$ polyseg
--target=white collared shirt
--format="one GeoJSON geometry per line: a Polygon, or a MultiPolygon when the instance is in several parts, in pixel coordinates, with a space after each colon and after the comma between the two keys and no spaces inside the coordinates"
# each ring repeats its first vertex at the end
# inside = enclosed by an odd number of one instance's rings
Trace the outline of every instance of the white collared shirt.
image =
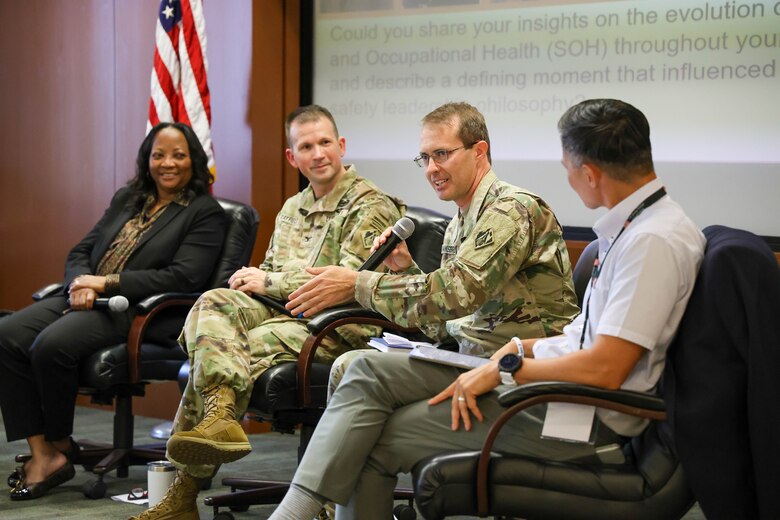
{"type": "MultiPolygon", "coordinates": [[[[615,242],[616,238],[631,212],[649,196],[662,187],[660,180],[656,179],[642,187],[612,208],[596,222],[593,228],[599,241],[600,273],[597,282],[589,284],[583,299],[589,309],[587,329],[582,348],[591,348],[596,335],[611,335],[639,345],[647,350],[620,388],[648,392],[653,391],[662,373],[667,349],[674,336],[690,296],[703,255],[705,240],[700,230],[685,214],[681,207],[667,195],[638,215],[615,242]]],[[[556,357],[578,351],[585,315],[585,307],[582,312],[565,330],[562,336],[541,340],[534,345],[534,356],[539,359],[556,357]]],[[[621,414],[599,410],[599,417],[616,432],[628,436],[635,436],[645,427],[646,421],[621,414]]]]}

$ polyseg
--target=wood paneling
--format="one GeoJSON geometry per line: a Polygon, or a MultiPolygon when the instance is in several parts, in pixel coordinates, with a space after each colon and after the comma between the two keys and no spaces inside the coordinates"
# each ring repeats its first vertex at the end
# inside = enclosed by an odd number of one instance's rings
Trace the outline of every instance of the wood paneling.
{"type": "Polygon", "coordinates": [[[253,48],[249,105],[249,119],[253,134],[252,149],[253,178],[252,191],[252,202],[260,214],[260,226],[252,264],[257,265],[263,260],[273,229],[275,216],[281,208],[285,199],[298,191],[298,173],[289,165],[283,155],[286,145],[284,122],[287,114],[299,104],[299,87],[298,83],[299,57],[300,0],[289,0],[263,3],[263,8],[253,11],[253,25],[263,29],[253,31],[252,44],[253,48]]]}
{"type": "Polygon", "coordinates": [[[61,279],[66,252],[97,222],[114,190],[115,118],[113,24],[105,24],[115,16],[113,4],[98,0],[20,2],[4,0],[0,4],[0,145],[0,242],[4,245],[0,261],[0,307],[15,309],[30,303],[30,294],[43,285],[61,279]]]}
{"type": "Polygon", "coordinates": [[[114,130],[116,137],[116,148],[114,170],[114,184],[117,190],[135,175],[135,164],[138,148],[146,134],[147,118],[149,107],[151,70],[155,46],[155,15],[159,6],[159,0],[136,0],[132,2],[114,1],[115,16],[114,51],[114,87],[116,94],[116,103],[114,107],[116,118],[114,130]]]}

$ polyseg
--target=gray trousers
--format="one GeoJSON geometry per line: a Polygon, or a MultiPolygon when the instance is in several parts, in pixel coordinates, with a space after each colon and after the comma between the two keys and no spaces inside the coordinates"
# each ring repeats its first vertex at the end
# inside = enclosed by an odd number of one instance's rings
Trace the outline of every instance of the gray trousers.
{"type": "MultiPolygon", "coordinates": [[[[429,406],[426,401],[451,384],[461,371],[455,368],[409,358],[401,355],[367,351],[352,361],[318,425],[312,439],[293,479],[294,483],[337,503],[337,519],[392,519],[393,494],[398,474],[410,472],[416,462],[427,456],[448,451],[479,449],[492,423],[504,409],[496,400],[499,393],[509,388],[501,386],[479,398],[478,405],[484,417],[484,423],[473,420],[471,431],[451,431],[451,401],[429,406]]],[[[539,438],[542,422],[538,413],[521,413],[505,427],[496,444],[497,451],[555,460],[564,460],[595,454],[594,446],[539,438]]],[[[597,439],[596,446],[614,441],[617,436],[605,426],[600,431],[605,438],[597,439]]]]}

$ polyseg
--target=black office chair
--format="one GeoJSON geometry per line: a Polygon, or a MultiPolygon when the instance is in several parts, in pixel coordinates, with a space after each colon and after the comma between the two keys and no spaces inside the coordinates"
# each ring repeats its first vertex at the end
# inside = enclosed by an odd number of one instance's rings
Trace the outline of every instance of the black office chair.
{"type": "MultiPolygon", "coordinates": [[[[195,302],[199,294],[185,293],[161,293],[147,298],[136,305],[138,312],[131,326],[127,342],[102,349],[83,362],[80,368],[80,394],[90,395],[92,403],[115,404],[113,445],[107,445],[79,440],[81,451],[77,462],[97,475],[97,479],[87,482],[82,490],[86,497],[96,499],[105,496],[106,488],[103,475],[115,469],[118,477],[127,477],[130,465],[145,465],[148,461],[165,459],[165,444],[134,446],[132,396],[143,396],[147,384],[166,381],[176,381],[182,364],[188,357],[178,346],[154,344],[145,335],[154,318],[162,313],[176,312],[180,317],[182,326],[187,311],[195,302]]],[[[243,203],[217,198],[225,211],[228,221],[221,253],[207,288],[226,287],[228,279],[238,268],[249,263],[259,222],[259,216],[255,209],[243,203]]],[[[40,299],[61,289],[61,285],[54,284],[35,294],[33,299],[40,299]]],[[[18,455],[15,461],[23,463],[30,455],[18,455]]]]}
{"type": "MultiPolygon", "coordinates": [[[[248,413],[257,420],[270,422],[274,431],[293,434],[296,427],[300,427],[300,441],[298,451],[298,459],[302,457],[314,429],[325,408],[330,365],[314,362],[315,352],[324,337],[331,331],[346,323],[370,324],[414,334],[418,330],[399,327],[373,311],[368,311],[357,305],[350,305],[321,313],[309,322],[308,327],[311,334],[301,350],[297,363],[284,363],[273,367],[262,374],[255,383],[248,413]]],[[[228,513],[219,511],[219,507],[228,507],[236,512],[246,510],[250,505],[278,503],[289,486],[289,482],[261,481],[253,479],[225,478],[222,483],[233,491],[229,494],[207,497],[205,504],[214,507],[215,519],[228,520],[233,517],[228,513]]],[[[438,268],[440,264],[442,242],[449,218],[434,211],[417,207],[409,207],[406,215],[415,222],[415,231],[407,241],[412,256],[423,271],[430,272],[438,268]]],[[[398,499],[412,499],[412,492],[397,492],[398,499]]]]}
{"type": "MultiPolygon", "coordinates": [[[[776,374],[780,360],[776,348],[780,335],[777,320],[749,325],[742,318],[746,310],[756,309],[757,291],[763,291],[771,308],[762,311],[778,317],[780,279],[775,258],[762,241],[751,234],[718,226],[704,229],[708,244],[701,270],[677,336],[669,350],[664,378],[664,397],[626,391],[612,391],[581,385],[553,382],[524,385],[503,394],[499,401],[509,409],[495,422],[480,452],[451,452],[427,458],[416,465],[413,474],[417,505],[427,520],[441,519],[451,515],[518,517],[530,519],[680,519],[696,501],[682,472],[687,461],[698,476],[690,482],[697,495],[718,501],[727,513],[711,509],[720,518],[760,518],[749,513],[757,510],[753,481],[761,472],[728,471],[740,467],[765,464],[749,460],[751,439],[762,438],[766,449],[774,438],[774,447],[753,456],[759,460],[769,456],[774,475],[778,475],[777,434],[778,419],[777,393],[757,399],[775,403],[775,407],[761,407],[773,418],[749,423],[757,430],[743,436],[735,432],[748,428],[745,415],[747,387],[744,379],[723,377],[735,364],[709,363],[710,340],[718,342],[728,357],[747,348],[738,344],[750,338],[774,339],[774,348],[768,348],[761,362],[771,362],[771,376],[763,384],[777,386],[776,374]],[[554,401],[588,404],[654,420],[646,430],[625,445],[626,464],[603,464],[596,462],[555,462],[528,457],[508,456],[492,452],[493,441],[503,425],[513,415],[531,405],[554,401]],[[696,383],[705,379],[722,394],[734,396],[732,402],[740,402],[741,413],[734,413],[705,386],[696,383]],[[666,407],[678,423],[685,422],[686,444],[673,442],[680,437],[667,423],[666,407]],[[722,432],[728,436],[716,449],[702,448],[702,440],[719,438],[722,432]],[[731,310],[728,317],[712,310],[724,302],[731,310]],[[748,269],[753,282],[742,283],[748,269]],[[761,283],[771,283],[774,289],[762,290],[761,283]],[[716,424],[724,411],[726,424],[716,424]],[[721,472],[721,458],[730,461],[721,472]],[[677,385],[677,398],[671,388],[671,382],[677,385]],[[736,512],[734,486],[738,489],[736,512]],[[722,475],[733,475],[725,483],[722,475]],[[714,322],[716,338],[711,338],[714,322]]],[[[764,491],[776,495],[776,477],[763,484],[764,491]]]]}
{"type": "Polygon", "coordinates": [[[711,226],[703,230],[708,242],[708,251],[723,250],[717,255],[710,253],[699,271],[699,279],[675,343],[669,351],[664,378],[664,396],[678,454],[687,479],[702,511],[708,520],[748,520],[780,518],[780,380],[780,273],[776,257],[762,239],[750,233],[717,226],[711,226]]]}

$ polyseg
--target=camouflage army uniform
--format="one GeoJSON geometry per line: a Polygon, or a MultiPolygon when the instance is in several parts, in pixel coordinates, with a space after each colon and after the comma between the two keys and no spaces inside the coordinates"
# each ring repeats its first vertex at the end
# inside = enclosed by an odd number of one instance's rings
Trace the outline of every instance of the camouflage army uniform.
{"type": "MultiPolygon", "coordinates": [[[[380,313],[399,325],[418,327],[432,339],[441,340],[449,336],[457,340],[461,353],[489,356],[513,337],[538,338],[561,334],[563,329],[579,312],[571,276],[571,266],[560,226],[552,211],[543,200],[534,194],[499,180],[492,169],[481,181],[465,214],[459,211],[446,230],[442,251],[441,268],[427,275],[415,266],[399,276],[366,272],[358,274],[355,296],[359,303],[380,313]]],[[[331,372],[330,394],[338,383],[353,355],[348,353],[335,363],[331,372]]]]}
{"type": "MultiPolygon", "coordinates": [[[[202,394],[219,385],[228,385],[235,391],[237,417],[246,410],[254,382],[266,369],[281,362],[295,361],[307,335],[306,320],[292,318],[267,307],[244,293],[228,289],[215,289],[202,295],[189,313],[179,341],[189,354],[191,366],[190,377],[174,421],[174,432],[190,430],[201,421],[203,414],[202,394]]],[[[403,205],[380,191],[370,182],[357,176],[352,165],[330,193],[316,200],[310,186],[288,200],[277,217],[270,245],[260,269],[266,272],[266,292],[269,297],[282,300],[312,277],[303,270],[308,266],[339,265],[356,270],[369,255],[374,238],[400,218],[403,205]]],[[[317,361],[331,361],[350,348],[364,348],[367,337],[380,331],[374,327],[355,326],[341,327],[319,347],[317,361]]],[[[216,468],[209,465],[182,465],[171,459],[179,468],[196,477],[210,477],[216,468]]]]}

